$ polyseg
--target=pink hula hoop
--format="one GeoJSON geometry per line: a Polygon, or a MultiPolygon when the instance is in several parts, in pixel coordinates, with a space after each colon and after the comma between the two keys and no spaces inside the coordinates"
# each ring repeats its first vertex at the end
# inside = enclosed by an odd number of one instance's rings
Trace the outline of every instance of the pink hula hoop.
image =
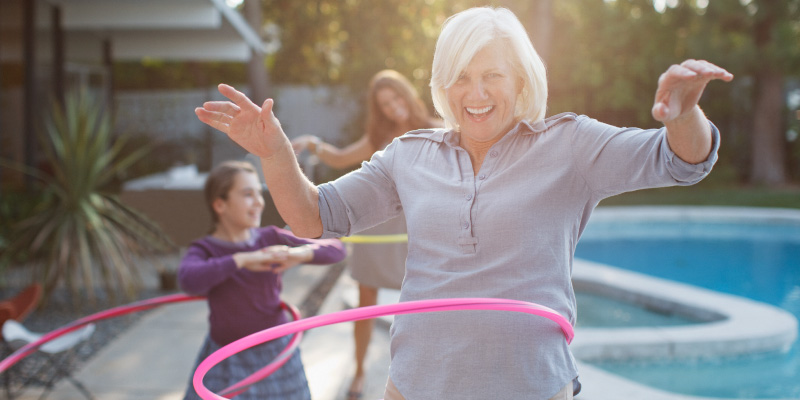
{"type": "Polygon", "coordinates": [[[29,355],[35,352],[44,344],[50,341],[80,328],[90,323],[104,319],[108,319],[124,315],[157,307],[164,304],[198,300],[205,298],[203,297],[195,297],[182,294],[174,294],[140,301],[102,311],[77,320],[44,335],[38,340],[22,347],[1,361],[0,362],[0,373],[4,372],[15,364],[29,355]]]}
{"type": "MultiPolygon", "coordinates": [[[[38,340],[22,347],[4,359],[0,363],[0,373],[4,372],[29,355],[34,353],[44,344],[59,337],[76,330],[90,323],[150,309],[166,304],[200,300],[204,301],[205,297],[174,294],[140,301],[102,311],[77,320],[44,335],[38,340]]],[[[272,362],[243,380],[221,391],[227,398],[231,398],[246,390],[252,384],[264,378],[285,364],[298,346],[302,337],[302,333],[297,333],[290,341],[281,353],[272,362]]],[[[289,313],[295,322],[300,321],[300,313],[296,308],[289,304],[282,302],[280,307],[289,313]]]]}
{"type": "MultiPolygon", "coordinates": [[[[199,364],[193,376],[193,385],[199,396],[205,400],[215,400],[228,398],[214,393],[204,386],[203,379],[211,368],[233,355],[249,348],[283,336],[308,330],[314,328],[338,323],[375,318],[381,316],[459,310],[486,310],[522,312],[547,318],[557,323],[564,335],[567,343],[571,343],[574,333],[572,325],[562,316],[554,310],[538,304],[515,300],[487,298],[462,298],[458,299],[440,299],[415,301],[386,305],[381,305],[358,308],[297,320],[252,334],[227,345],[213,353],[199,364]]],[[[248,386],[260,379],[264,378],[279,368],[273,368],[265,374],[266,367],[247,379],[248,386]],[[258,374],[258,379],[253,378],[258,374]]],[[[238,384],[222,391],[223,395],[244,382],[238,384]]]]}

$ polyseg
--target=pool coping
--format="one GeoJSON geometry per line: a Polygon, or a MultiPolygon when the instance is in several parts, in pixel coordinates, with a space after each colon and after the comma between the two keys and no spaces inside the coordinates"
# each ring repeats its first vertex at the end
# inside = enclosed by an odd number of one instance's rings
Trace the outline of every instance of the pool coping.
{"type": "Polygon", "coordinates": [[[576,336],[571,346],[574,356],[584,361],[603,360],[622,360],[678,358],[705,358],[787,350],[798,337],[798,321],[792,314],[775,306],[741,297],[650,276],[576,258],[573,269],[573,284],[577,290],[601,294],[635,304],[663,310],[704,322],[676,326],[616,328],[576,328],[576,336]]]}
{"type": "MultiPolygon", "coordinates": [[[[706,397],[689,395],[666,391],[632,381],[578,360],[578,368],[582,385],[582,391],[576,398],[580,400],[609,400],[632,399],[663,400],[762,400],[757,398],[736,398],[706,397]]],[[[798,400],[793,398],[776,399],[772,398],[768,400],[798,400]]]]}
{"type": "MultiPolygon", "coordinates": [[[[637,399],[666,400],[723,400],[718,397],[705,397],[686,395],[662,390],[638,383],[590,365],[586,361],[602,357],[621,358],[684,357],[704,357],[780,350],[790,347],[797,337],[798,321],[793,315],[777,307],[740,297],[620,269],[576,258],[572,277],[576,287],[624,296],[649,302],[658,299],[667,307],[673,307],[676,312],[691,315],[710,322],[684,326],[649,328],[576,328],[576,336],[571,346],[573,353],[578,360],[580,377],[584,388],[580,397],[595,400],[637,399]]],[[[800,224],[800,210],[738,207],[686,207],[635,206],[631,207],[599,207],[591,219],[634,220],[638,221],[679,220],[687,221],[708,220],[728,222],[750,220],[791,222],[800,224]]]]}

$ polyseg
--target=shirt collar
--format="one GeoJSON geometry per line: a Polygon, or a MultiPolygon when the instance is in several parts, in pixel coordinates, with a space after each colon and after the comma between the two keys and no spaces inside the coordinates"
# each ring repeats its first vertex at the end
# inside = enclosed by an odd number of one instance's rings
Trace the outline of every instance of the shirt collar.
{"type": "MultiPolygon", "coordinates": [[[[515,125],[505,136],[516,135],[514,134],[528,135],[536,133],[544,132],[548,127],[544,120],[540,120],[532,122],[522,120],[515,125]]],[[[458,132],[452,129],[448,130],[440,130],[430,137],[433,140],[446,143],[451,146],[458,146],[460,142],[458,132]]]]}

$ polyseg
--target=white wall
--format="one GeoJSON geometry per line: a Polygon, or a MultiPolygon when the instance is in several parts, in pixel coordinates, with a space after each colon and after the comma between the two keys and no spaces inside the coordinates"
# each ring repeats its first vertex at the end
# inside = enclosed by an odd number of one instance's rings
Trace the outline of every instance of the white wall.
{"type": "MultiPolygon", "coordinates": [[[[194,113],[194,109],[209,100],[224,100],[215,87],[206,89],[163,91],[120,91],[115,93],[116,111],[115,128],[116,132],[148,136],[155,139],[179,142],[188,139],[204,140],[209,134],[213,140],[212,166],[221,160],[244,157],[244,152],[220,132],[210,128],[199,121],[194,113]]],[[[339,143],[350,133],[346,131],[354,118],[358,118],[359,104],[343,88],[313,87],[297,85],[282,85],[275,88],[275,112],[288,136],[293,138],[303,134],[314,134],[329,142],[339,143]]]]}

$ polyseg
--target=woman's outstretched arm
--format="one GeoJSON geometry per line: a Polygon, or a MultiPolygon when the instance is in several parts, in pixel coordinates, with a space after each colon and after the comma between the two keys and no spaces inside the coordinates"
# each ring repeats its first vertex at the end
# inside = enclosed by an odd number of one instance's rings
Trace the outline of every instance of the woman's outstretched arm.
{"type": "Polygon", "coordinates": [[[251,153],[260,158],[266,183],[277,209],[284,220],[292,229],[293,233],[298,236],[315,238],[321,236],[323,230],[318,207],[318,193],[314,184],[307,179],[300,169],[290,142],[272,111],[274,101],[268,98],[260,108],[242,93],[227,85],[221,83],[218,88],[221,94],[231,101],[210,101],[195,109],[195,113],[202,122],[225,133],[235,142],[251,153]]]}

